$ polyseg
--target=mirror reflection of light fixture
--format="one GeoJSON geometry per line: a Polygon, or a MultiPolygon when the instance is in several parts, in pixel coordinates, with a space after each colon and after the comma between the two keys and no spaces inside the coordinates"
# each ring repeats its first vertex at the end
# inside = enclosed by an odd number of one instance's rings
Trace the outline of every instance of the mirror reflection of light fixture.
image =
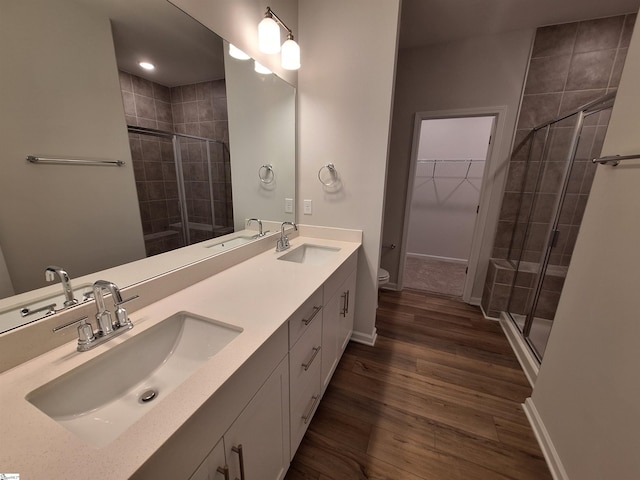
{"type": "Polygon", "coordinates": [[[270,7],[267,7],[264,19],[259,23],[258,30],[259,50],[264,53],[273,54],[281,52],[281,64],[283,69],[292,70],[296,70],[300,68],[300,47],[295,41],[293,35],[292,30],[286,26],[278,16],[272,11],[270,7]],[[284,28],[287,32],[287,39],[281,46],[280,41],[280,26],[284,28]]]}
{"type": "Polygon", "coordinates": [[[251,58],[250,56],[232,44],[229,44],[229,55],[234,58],[240,60],[247,60],[251,58]]]}
{"type": "Polygon", "coordinates": [[[254,71],[261,74],[269,74],[273,73],[272,71],[261,64],[257,61],[254,60],[254,71]]]}

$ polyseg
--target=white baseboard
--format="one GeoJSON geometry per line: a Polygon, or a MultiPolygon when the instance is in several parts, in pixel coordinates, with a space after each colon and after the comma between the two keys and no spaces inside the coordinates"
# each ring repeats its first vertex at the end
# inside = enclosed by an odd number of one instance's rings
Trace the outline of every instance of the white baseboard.
{"type": "Polygon", "coordinates": [[[371,334],[367,334],[360,332],[354,331],[351,336],[350,340],[358,343],[370,346],[374,346],[377,338],[377,332],[374,326],[374,330],[371,334]]]}
{"type": "Polygon", "coordinates": [[[457,258],[451,257],[445,257],[425,254],[415,253],[407,253],[406,256],[416,258],[425,258],[435,260],[452,263],[463,264],[468,264],[468,259],[457,258]]]}
{"type": "Polygon", "coordinates": [[[499,318],[488,316],[481,304],[480,302],[479,306],[483,315],[485,319],[495,321],[499,321],[499,318]]]}
{"type": "Polygon", "coordinates": [[[539,414],[530,396],[522,406],[533,430],[554,480],[570,480],[563,466],[557,451],[539,414]]]}
{"type": "MultiPolygon", "coordinates": [[[[467,303],[471,305],[481,307],[481,298],[479,297],[471,297],[467,303]]],[[[482,313],[484,314],[484,310],[482,313]]]]}
{"type": "Polygon", "coordinates": [[[533,389],[539,370],[539,366],[537,361],[531,352],[528,346],[515,325],[507,316],[507,314],[503,312],[500,317],[499,322],[528,380],[533,389]]]}

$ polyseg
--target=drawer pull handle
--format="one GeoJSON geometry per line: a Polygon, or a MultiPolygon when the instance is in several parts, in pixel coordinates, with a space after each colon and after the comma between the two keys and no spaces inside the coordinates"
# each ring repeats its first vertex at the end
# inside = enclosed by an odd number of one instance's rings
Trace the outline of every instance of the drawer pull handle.
{"type": "Polygon", "coordinates": [[[322,306],[314,306],[313,308],[313,312],[309,318],[310,319],[307,319],[303,318],[302,321],[305,325],[309,325],[313,320],[318,313],[322,310],[322,306]]]}
{"type": "Polygon", "coordinates": [[[238,444],[238,446],[232,446],[232,451],[238,454],[239,457],[240,475],[241,480],[245,480],[244,463],[243,453],[243,449],[242,444],[238,444]]]}
{"type": "Polygon", "coordinates": [[[321,346],[317,346],[319,347],[313,347],[313,353],[310,359],[307,363],[302,363],[302,366],[306,372],[310,367],[317,355],[320,351],[321,350],[321,346]]]}
{"type": "Polygon", "coordinates": [[[302,416],[302,420],[303,419],[305,424],[307,424],[308,423],[315,408],[320,398],[320,395],[314,395],[312,398],[313,401],[308,411],[305,415],[302,416]]]}
{"type": "Polygon", "coordinates": [[[230,480],[229,474],[229,470],[228,465],[226,465],[223,467],[218,466],[217,468],[217,472],[223,474],[224,476],[224,480],[230,480]]]}

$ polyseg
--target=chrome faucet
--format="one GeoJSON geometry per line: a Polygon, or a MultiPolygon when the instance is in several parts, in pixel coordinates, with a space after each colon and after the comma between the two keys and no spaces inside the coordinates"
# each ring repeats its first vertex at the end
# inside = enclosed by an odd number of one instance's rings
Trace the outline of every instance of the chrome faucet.
{"type": "Polygon", "coordinates": [[[63,268],[53,265],[46,267],[45,272],[45,277],[46,281],[50,282],[55,280],[56,276],[58,277],[62,285],[65,297],[64,307],[69,307],[77,304],[78,300],[74,298],[73,292],[70,279],[67,273],[63,268]]]}
{"type": "Polygon", "coordinates": [[[97,322],[98,330],[94,333],[93,329],[86,316],[54,328],[54,332],[64,329],[73,325],[78,324],[78,340],[77,351],[87,351],[104,342],[119,335],[132,328],[133,324],[129,318],[127,312],[121,305],[138,297],[138,295],[123,300],[119,289],[114,283],[103,280],[98,280],[93,285],[93,294],[96,302],[97,312],[95,317],[97,322]],[[104,290],[110,292],[116,308],[115,313],[115,323],[112,319],[111,314],[107,309],[104,300],[104,290]]]}
{"type": "Polygon", "coordinates": [[[126,310],[121,305],[137,297],[132,297],[126,300],[123,300],[119,289],[114,283],[103,280],[99,280],[93,283],[93,292],[97,308],[96,319],[98,324],[99,334],[104,335],[109,335],[119,328],[125,327],[130,329],[134,326],[128,317],[126,310]],[[115,322],[112,321],[111,314],[106,308],[104,301],[103,291],[106,289],[111,293],[114,304],[117,308],[115,312],[116,318],[115,322]]]}
{"type": "Polygon", "coordinates": [[[261,220],[257,218],[251,218],[247,220],[247,226],[249,226],[254,221],[258,223],[259,228],[259,232],[257,236],[258,238],[263,237],[266,233],[267,232],[263,232],[263,225],[261,220]]]}
{"type": "Polygon", "coordinates": [[[287,221],[282,223],[281,228],[281,236],[278,240],[276,246],[276,252],[280,252],[288,249],[290,246],[289,240],[287,236],[284,232],[286,225],[292,225],[297,232],[298,228],[296,224],[292,222],[287,221]]]}

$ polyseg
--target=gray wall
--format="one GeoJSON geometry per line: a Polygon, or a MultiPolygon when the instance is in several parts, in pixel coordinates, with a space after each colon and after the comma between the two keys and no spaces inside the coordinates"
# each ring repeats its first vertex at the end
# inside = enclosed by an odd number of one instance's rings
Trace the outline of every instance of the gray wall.
{"type": "MultiPolygon", "coordinates": [[[[411,152],[414,116],[416,112],[480,108],[485,107],[506,106],[506,113],[501,132],[496,132],[501,140],[494,146],[498,161],[486,181],[494,188],[494,195],[489,200],[488,217],[483,219],[481,261],[474,285],[472,297],[479,299],[490,255],[512,139],[534,30],[524,30],[424,48],[399,51],[386,191],[383,244],[401,244],[411,152]]],[[[400,249],[382,251],[381,265],[391,273],[391,282],[397,282],[400,254],[400,249]]]]}
{"type": "Polygon", "coordinates": [[[2,1],[0,17],[0,102],[2,109],[0,120],[1,169],[0,182],[0,240],[16,293],[45,285],[43,269],[50,264],[61,264],[75,277],[141,258],[145,255],[133,173],[109,20],[95,15],[78,5],[44,0],[25,1],[2,1]],[[24,158],[28,155],[124,160],[128,163],[123,167],[107,167],[28,164],[24,158]]]}
{"type": "Polygon", "coordinates": [[[400,1],[396,0],[325,0],[300,2],[300,44],[307,62],[299,72],[299,98],[298,219],[301,223],[363,229],[363,248],[359,254],[354,333],[356,339],[367,342],[374,339],[377,298],[377,277],[383,207],[383,196],[390,122],[400,1]],[[337,191],[326,191],[318,179],[318,170],[329,162],[334,163],[342,180],[342,187],[337,191]],[[313,200],[313,215],[304,215],[302,205],[304,199],[313,200]]]}

